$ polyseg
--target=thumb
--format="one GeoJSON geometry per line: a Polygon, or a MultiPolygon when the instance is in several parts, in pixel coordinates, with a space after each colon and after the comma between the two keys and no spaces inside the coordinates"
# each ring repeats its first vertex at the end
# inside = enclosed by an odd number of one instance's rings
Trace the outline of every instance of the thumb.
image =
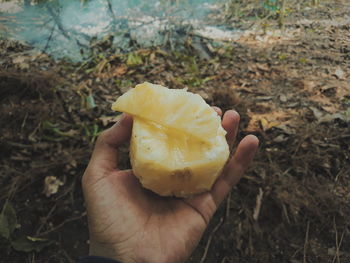
{"type": "MultiPolygon", "coordinates": [[[[100,170],[109,171],[118,168],[118,149],[121,145],[129,140],[131,135],[133,121],[131,116],[126,114],[122,114],[121,119],[115,124],[110,128],[101,133],[97,140],[91,159],[89,163],[88,168],[96,168],[100,170]]],[[[91,173],[94,174],[104,174],[100,172],[98,173],[91,173]]]]}

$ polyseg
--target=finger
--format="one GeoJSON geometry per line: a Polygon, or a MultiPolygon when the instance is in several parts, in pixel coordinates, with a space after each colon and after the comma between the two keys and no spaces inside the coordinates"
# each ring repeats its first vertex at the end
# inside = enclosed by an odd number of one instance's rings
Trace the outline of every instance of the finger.
{"type": "Polygon", "coordinates": [[[232,187],[236,185],[239,181],[251,163],[258,148],[259,142],[258,138],[253,135],[248,135],[240,142],[234,155],[230,160],[226,166],[222,176],[219,178],[212,188],[211,193],[216,204],[219,205],[224,199],[230,191],[232,187]]]}
{"type": "Polygon", "coordinates": [[[243,139],[239,145],[235,154],[227,165],[225,170],[223,174],[216,182],[213,187],[211,191],[183,200],[189,205],[201,214],[207,225],[219,205],[224,199],[228,194],[233,186],[238,183],[239,180],[252,161],[253,158],[258,146],[258,140],[255,136],[249,135],[243,139]]]}
{"type": "Polygon", "coordinates": [[[227,111],[226,111],[223,118],[222,123],[223,128],[225,129],[227,133],[226,136],[227,141],[229,145],[229,147],[231,150],[233,145],[236,137],[239,125],[240,118],[239,114],[235,111],[233,110],[229,110],[227,111]]]}
{"type": "Polygon", "coordinates": [[[121,119],[115,124],[110,128],[101,133],[97,140],[89,165],[97,168],[98,169],[112,170],[117,168],[118,147],[130,139],[132,129],[132,125],[133,121],[131,116],[126,114],[122,114],[121,119]]]}
{"type": "Polygon", "coordinates": [[[217,113],[221,118],[222,116],[222,111],[219,107],[213,106],[212,107],[217,113]]]}

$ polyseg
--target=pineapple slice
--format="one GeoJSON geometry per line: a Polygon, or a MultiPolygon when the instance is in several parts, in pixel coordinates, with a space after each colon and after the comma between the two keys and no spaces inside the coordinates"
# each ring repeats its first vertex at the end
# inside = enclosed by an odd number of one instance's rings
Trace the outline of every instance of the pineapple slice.
{"type": "Polygon", "coordinates": [[[209,190],[221,172],[229,156],[229,149],[225,137],[226,131],[222,128],[220,118],[212,108],[198,95],[179,89],[170,89],[149,83],[143,83],[121,96],[112,106],[113,110],[127,113],[133,116],[134,120],[130,149],[130,158],[134,173],[139,179],[144,188],[149,189],[162,196],[170,196],[185,197],[209,190]]]}

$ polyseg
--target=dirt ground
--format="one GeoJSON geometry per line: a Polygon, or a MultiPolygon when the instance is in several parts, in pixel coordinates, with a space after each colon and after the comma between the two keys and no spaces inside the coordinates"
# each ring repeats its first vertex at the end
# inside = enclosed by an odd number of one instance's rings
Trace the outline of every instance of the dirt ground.
{"type": "MultiPolygon", "coordinates": [[[[266,31],[250,31],[239,40],[211,50],[212,59],[202,59],[188,40],[185,52],[167,51],[160,48],[142,49],[130,54],[103,54],[83,63],[55,62],[48,55],[38,53],[16,42],[0,40],[0,206],[2,210],[0,221],[0,262],[76,262],[77,258],[88,253],[88,239],[86,215],[80,182],[95,140],[100,132],[113,124],[118,117],[110,109],[111,103],[119,96],[137,84],[146,81],[162,84],[172,88],[186,88],[199,94],[209,103],[225,110],[234,108],[242,115],[240,138],[249,133],[257,135],[261,142],[254,164],[217,212],[198,247],[188,262],[291,262],[350,262],[350,81],[350,3],[323,2],[317,7],[304,8],[286,18],[284,33],[275,27],[276,22],[257,27],[266,31]]],[[[128,147],[122,149],[121,167],[129,168],[128,147]]]]}

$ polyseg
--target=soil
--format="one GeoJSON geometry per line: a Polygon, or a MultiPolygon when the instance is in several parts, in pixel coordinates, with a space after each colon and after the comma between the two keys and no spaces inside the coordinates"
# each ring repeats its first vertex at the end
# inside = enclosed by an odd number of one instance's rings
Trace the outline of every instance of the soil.
{"type": "MultiPolygon", "coordinates": [[[[99,55],[81,63],[57,61],[26,46],[10,40],[0,40],[0,206],[8,219],[7,226],[11,230],[7,238],[0,237],[0,262],[75,262],[79,257],[88,253],[88,238],[86,214],[81,189],[81,177],[88,162],[95,141],[99,133],[114,123],[118,117],[110,110],[111,102],[137,84],[146,81],[157,83],[173,88],[185,88],[200,95],[209,103],[225,110],[235,108],[241,115],[241,129],[239,139],[250,133],[257,135],[261,142],[254,164],[217,212],[189,262],[291,262],[350,262],[350,109],[350,34],[349,3],[322,2],[318,7],[305,8],[287,17],[284,32],[278,29],[274,20],[270,19],[268,29],[250,31],[239,40],[211,50],[212,59],[203,59],[189,43],[184,52],[168,51],[160,48],[142,49],[129,54],[99,55]]],[[[130,168],[127,145],[122,149],[121,168],[130,168]]]]}

